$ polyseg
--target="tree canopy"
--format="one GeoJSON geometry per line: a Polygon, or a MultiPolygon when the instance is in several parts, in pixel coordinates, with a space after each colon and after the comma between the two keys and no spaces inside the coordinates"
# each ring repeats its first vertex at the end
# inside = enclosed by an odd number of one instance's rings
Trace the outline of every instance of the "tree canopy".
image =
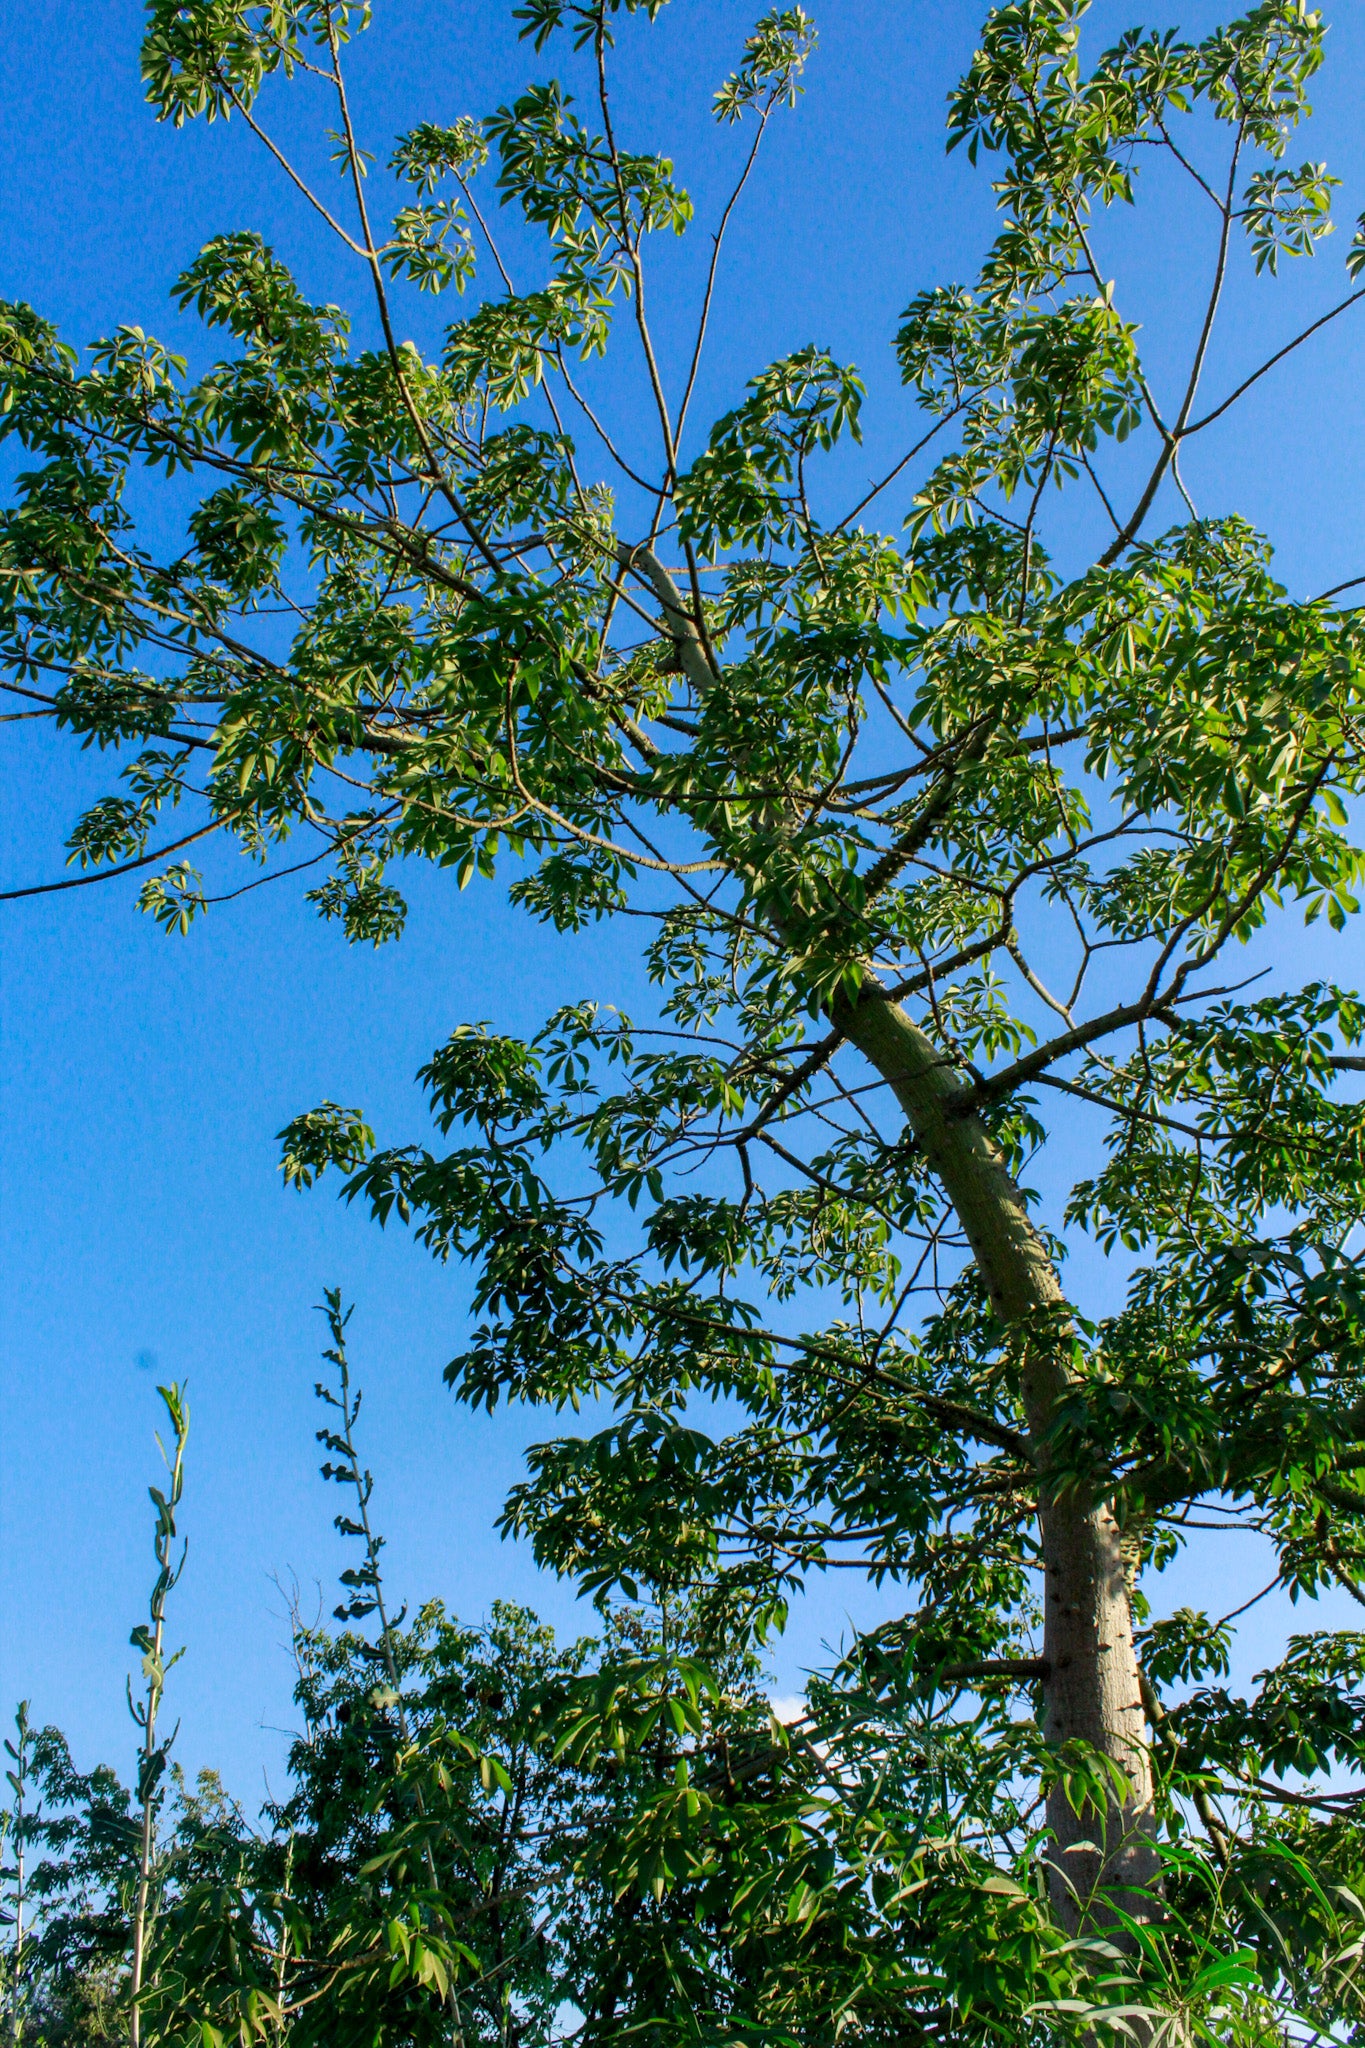
{"type": "MultiPolygon", "coordinates": [[[[826,459],[861,426],[863,382],[814,343],[756,372],[704,432],[692,406],[730,220],[770,123],[796,105],[816,30],[799,7],[760,20],[713,104],[741,147],[682,366],[656,345],[655,241],[692,230],[674,164],[621,131],[613,82],[662,0],[528,0],[516,16],[536,54],[562,69],[485,118],[416,125],[392,147],[402,201],[391,217],[352,116],[345,61],[370,12],[349,0],[151,0],[142,64],[161,119],[241,119],[298,184],[267,115],[278,87],[319,95],[347,198],[308,191],[321,233],[342,238],[379,325],[369,349],[248,230],[211,241],[176,286],[227,352],[197,374],[134,326],[80,355],[28,306],[3,309],[0,432],[26,454],[0,527],[6,681],[81,744],[129,751],[120,786],[77,822],[69,848],[91,872],[147,868],[142,907],[182,932],[208,907],[188,847],[221,833],[264,868],[328,863],[308,896],[356,942],[399,935],[403,863],[431,861],[567,933],[613,919],[659,993],[639,1019],[595,988],[525,1041],[464,1018],[422,1072],[439,1141],[378,1144],[361,1111],[324,1102],[281,1134],[291,1182],[340,1169],[347,1194],[475,1270],[474,1321],[446,1375],[473,1408],[515,1400],[586,1417],[535,1450],[503,1523],[596,1596],[688,1618],[555,1739],[644,1759],[618,1862],[600,1953],[635,1989],[575,2008],[581,2039],[955,2039],[1161,2028],[1248,2040],[1358,2023],[1362,1634],[1307,1630],[1245,1700],[1226,1689],[1230,1617],[1161,1609],[1160,1571],[1199,1523],[1263,1530],[1295,1595],[1343,1584],[1365,1603],[1365,1385],[1361,1357],[1362,1005],[1332,970],[1357,909],[1364,620],[1340,591],[1301,602],[1276,580],[1271,544],[1240,517],[1197,517],[1179,468],[1184,450],[1365,290],[1365,225],[1348,241],[1341,298],[1229,391],[1205,389],[1211,338],[1233,266],[1271,274],[1329,234],[1334,180],[1320,163],[1288,168],[1326,29],[1298,0],[1272,0],[1199,40],[1136,28],[1100,48],[1080,0],[1023,0],[994,9],[948,108],[947,139],[992,177],[1000,226],[971,285],[911,291],[892,346],[923,426],[860,504],[833,504],[826,459]],[[763,1787],[714,1763],[728,1681],[814,1572],[839,1569],[903,1588],[904,1609],[812,1688],[808,1721],[759,1745],[763,1787]],[[1209,227],[1195,346],[1174,385],[1145,368],[1136,313],[1103,256],[1106,221],[1145,200],[1160,159],[1209,227]],[[1291,919],[1321,935],[1322,964],[1306,987],[1247,986],[1240,945],[1291,919]],[[597,407],[596,358],[633,352],[654,454],[597,407]],[[1064,1254],[1083,1232],[1125,1261],[1123,1305],[1072,1298],[1064,1254]],[[436,360],[402,338],[402,292],[464,293],[436,360]],[[500,206],[542,235],[541,270],[517,280],[499,242],[500,206]],[[141,511],[149,475],[184,522],[174,551],[153,550],[141,511]],[[668,1966],[629,1974],[651,1898],[669,1929],[668,1966]],[[1118,497],[1117,443],[1148,451],[1140,488],[1118,497]],[[666,1693],[677,1737],[648,1764],[666,1693]],[[153,849],[160,819],[185,804],[194,820],[153,849]]],[[[532,2000],[517,2028],[559,2023],[532,2000]]]]}

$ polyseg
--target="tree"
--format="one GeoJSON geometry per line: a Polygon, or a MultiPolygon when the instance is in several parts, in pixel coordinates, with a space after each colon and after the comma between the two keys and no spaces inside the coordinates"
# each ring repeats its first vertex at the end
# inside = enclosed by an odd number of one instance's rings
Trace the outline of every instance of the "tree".
{"type": "MultiPolygon", "coordinates": [[[[9,2030],[43,2048],[139,2038],[180,2048],[258,2043],[542,2044],[564,2038],[567,2006],[595,2039],[654,2025],[680,1993],[738,2012],[774,1971],[735,1966],[716,1873],[670,1866],[658,1808],[707,1796],[688,1789],[688,1765],[705,1757],[733,1827],[746,1823],[744,1785],[765,1798],[764,1832],[788,1826],[793,1794],[773,1802],[775,1728],[753,1653],[711,1640],[705,1668],[687,1655],[695,1616],[676,1600],[660,1612],[618,1606],[606,1616],[602,1639],[561,1648],[528,1611],[495,1600],[485,1627],[461,1627],[438,1601],[425,1601],[412,1624],[389,1607],[357,1431],[361,1398],[350,1377],[340,1300],[328,1298],[333,1377],[316,1388],[326,1408],[324,1473],[352,1495],[335,1526],[363,1545],[364,1565],[342,1571],[341,1623],[377,1621],[376,1636],[307,1623],[290,1596],[300,1729],[289,1746],[285,1796],[268,1799],[256,1826],[207,1768],[191,1786],[177,1765],[157,1777],[151,1862],[147,1852],[146,1800],[105,1769],[78,1773],[63,1733],[17,1715],[12,1807],[0,1819],[16,1848],[3,1988],[9,2030]],[[622,1870],[644,1894],[621,1911],[622,1870]]],[[[185,1441],[183,1398],[165,1388],[177,1453],[185,1441]]],[[[158,1494],[158,1560],[164,1576],[167,1503],[158,1494]]],[[[786,1932],[786,1963],[800,1936],[786,1932]]]]}
{"type": "MultiPolygon", "coordinates": [[[[218,832],[259,860],[301,829],[333,865],[309,897],[355,941],[394,937],[405,914],[389,868],[420,857],[470,880],[511,861],[513,900],[564,931],[616,916],[643,930],[660,1010],[640,1028],[603,1002],[561,1011],[530,1044],[463,1022],[423,1073],[438,1128],[472,1133],[456,1151],[374,1147],[361,1114],[325,1103],[283,1134],[294,1182],[339,1165],[349,1193],[476,1265],[479,1327],[447,1374],[467,1402],[615,1403],[608,1428],[542,1446],[505,1519],[597,1592],[689,1599],[731,1645],[776,1624],[805,1574],[838,1564],[905,1584],[914,1604],[850,1660],[855,1694],[947,1716],[1006,1821],[980,1854],[1047,1863],[1050,1908],[1027,1939],[1103,1938],[1140,1973],[1212,1941],[1223,1971],[1187,1994],[1196,2017],[1228,1996],[1230,1954],[1254,1953],[1263,1986],[1342,2008],[1343,1935],[1317,1871],[1350,1888],[1361,1866],[1353,1796],[1276,1778],[1360,1761],[1357,1636],[1302,1635],[1249,1704],[1197,1683],[1226,1669],[1227,1629],[1202,1614],[1150,1619],[1147,1588],[1201,1503],[1270,1534],[1291,1590],[1357,1584],[1365,1555],[1365,1392],[1360,1359],[1361,1110],[1341,1078],[1365,1066],[1358,999],[1329,981],[1248,994],[1232,958],[1273,917],[1348,926],[1362,860],[1348,829],[1360,782],[1362,614],[1277,584],[1268,543],[1236,517],[1149,529],[1187,446],[1324,322],[1317,320],[1224,397],[1201,387],[1229,266],[1310,254],[1331,226],[1327,170],[1283,165],[1324,48],[1319,16],[1277,0],[1197,42],[1136,30],[1085,64],[1080,0],[1024,0],[995,10],[949,107],[949,145],[994,160],[1002,226],[973,285],[914,296],[894,344],[925,431],[860,505],[826,507],[819,460],[860,427],[860,380],[815,346],[761,370],[701,443],[689,425],[728,209],[680,380],[655,347],[648,254],[692,214],[668,160],[630,148],[612,111],[616,38],[660,0],[527,0],[522,32],[583,74],[582,113],[559,84],[538,84],[482,122],[414,126],[391,157],[411,196],[382,231],[342,60],[369,13],[349,0],[151,0],[143,70],[162,119],[241,117],[282,157],[261,113],[267,79],[292,77],[328,97],[352,213],[312,204],[364,273],[382,340],[368,350],[249,232],[211,242],[177,290],[235,348],[199,376],[131,327],[79,358],[31,308],[5,311],[3,431],[35,456],[2,527],[9,681],[83,743],[138,750],[69,842],[93,873],[159,866],[139,899],[168,929],[185,930],[209,900],[182,852],[218,832]],[[1206,317],[1174,400],[1162,399],[1096,240],[1110,210],[1141,199],[1144,151],[1169,157],[1209,215],[1206,317]],[[640,468],[593,404],[591,365],[621,331],[644,368],[657,452],[640,468]],[[431,362],[396,336],[394,292],[470,287],[479,261],[495,280],[431,362]],[[1086,1231],[1137,1260],[1122,1312],[1090,1315],[1061,1279],[1068,1234],[1086,1231]],[[1087,566],[1063,575],[1044,541],[1049,485],[1076,485],[1109,522],[1087,566]],[[197,492],[173,560],[144,545],[124,486],[142,468],[197,492]],[[479,180],[492,164],[499,200],[545,234],[540,280],[515,290],[479,180]],[[1111,445],[1138,435],[1151,457],[1131,505],[1104,487],[1111,445]],[[1041,1151],[1072,1164],[1072,1193],[1046,1214],[1020,1177],[1041,1151]],[[159,813],[193,797],[204,821],[149,852],[159,813]],[[864,520],[889,492],[909,511],[903,541],[864,520]],[[739,1421],[703,1430],[708,1397],[739,1421]]],[[[795,7],[760,21],[714,106],[741,133],[737,201],[768,122],[796,99],[815,31],[795,7]]],[[[941,1975],[897,1993],[930,2032],[1009,2005],[998,1984],[944,2007],[945,1938],[905,1924],[941,1975]]],[[[840,1854],[808,1891],[820,1929],[875,1877],[840,1854]]],[[[1363,228],[1334,317],[1365,297],[1363,228]]]]}

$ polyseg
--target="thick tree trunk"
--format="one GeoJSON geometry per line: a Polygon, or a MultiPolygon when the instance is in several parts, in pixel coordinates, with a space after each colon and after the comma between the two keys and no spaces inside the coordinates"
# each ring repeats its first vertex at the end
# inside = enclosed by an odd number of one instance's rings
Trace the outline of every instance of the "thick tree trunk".
{"type": "Polygon", "coordinates": [[[1045,1579],[1044,1657],[1051,1670],[1045,1684],[1047,1742],[1056,1750],[1071,1741],[1083,1742],[1120,1766],[1129,1790],[1123,1799],[1112,1791],[1101,1811],[1077,1812],[1060,1787],[1049,1800],[1048,1816],[1054,1837],[1053,1899],[1061,1917],[1070,1926],[1106,1924],[1116,1906],[1135,1919],[1151,1918],[1160,1865],[1152,1830],[1152,1783],[1139,1669],[1134,1646],[1128,1577],[1119,1530],[1108,1508],[1051,1505],[1041,1515],[1045,1579]]]}
{"type": "Polygon", "coordinates": [[[1021,1193],[977,1116],[954,1114],[950,1105],[959,1083],[942,1055],[899,1006],[880,997],[873,982],[858,1001],[841,1006],[834,1020],[890,1085],[966,1233],[985,1289],[1001,1321],[1021,1333],[1023,1395],[1030,1440],[1037,1446],[1044,1585],[1045,1736],[1054,1750],[1076,1740],[1118,1765],[1125,1791],[1112,1787],[1101,1808],[1075,1809],[1063,1783],[1053,1787],[1047,1815],[1054,1838],[1053,1897],[1059,1916],[1072,1928],[1112,1925],[1113,1907],[1146,1918],[1159,1867],[1152,1826],[1152,1779],[1122,1535],[1108,1506],[1071,1497],[1049,1498],[1046,1447],[1057,1410],[1073,1384],[1066,1358],[1066,1306],[1057,1273],[1027,1213],[1021,1193]]]}
{"type": "MultiPolygon", "coordinates": [[[[1119,1767],[1101,1809],[1076,1811],[1063,1783],[1054,1786],[1047,1802],[1054,1842],[1051,1894],[1063,1924],[1114,1932],[1113,1907],[1144,1918],[1160,1868],[1152,1821],[1153,1787],[1123,1545],[1114,1516],[1103,1503],[1050,1496],[1046,1451],[1059,1407],[1073,1387],[1066,1346],[1068,1312],[1060,1281],[1011,1175],[979,1118],[951,1107],[960,1082],[949,1060],[868,974],[858,1001],[837,1003],[832,1019],[890,1085],[915,1137],[964,1229],[985,1289],[1001,1321],[1019,1334],[1025,1415],[1036,1458],[1044,1570],[1045,1737],[1055,1749],[1076,1740],[1119,1767]]],[[[672,578],[649,548],[620,549],[621,568],[645,575],[658,596],[683,668],[702,698],[715,680],[697,629],[672,578]]]]}

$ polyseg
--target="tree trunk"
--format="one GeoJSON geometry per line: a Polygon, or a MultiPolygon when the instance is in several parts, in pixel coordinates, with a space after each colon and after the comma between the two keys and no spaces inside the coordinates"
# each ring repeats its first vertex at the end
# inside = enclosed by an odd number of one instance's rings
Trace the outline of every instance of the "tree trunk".
{"type": "Polygon", "coordinates": [[[952,1113],[949,1102],[959,1083],[944,1057],[898,1005],[883,998],[870,976],[858,1001],[839,1005],[833,1019],[889,1084],[965,1231],[987,1294],[1001,1321],[1020,1333],[1023,1398],[1030,1440],[1037,1448],[1044,1586],[1045,1738],[1055,1750],[1074,1740],[1097,1750],[1123,1774],[1099,1808],[1075,1809],[1063,1783],[1054,1784],[1048,1799],[1048,1819],[1055,1843],[1050,1883],[1054,1907],[1067,1927],[1113,1927],[1113,1907],[1146,1918],[1159,1867],[1152,1822],[1152,1781],[1122,1535],[1109,1506],[1073,1496],[1049,1498],[1046,1446],[1058,1408],[1074,1384],[1067,1356],[1066,1305],[1060,1282],[1012,1177],[977,1116],[952,1113]]]}
{"type": "MultiPolygon", "coordinates": [[[[1083,1742],[1117,1767],[1119,1782],[1108,1789],[1102,1807],[1076,1811],[1063,1783],[1054,1784],[1047,1798],[1054,1845],[1049,1887],[1058,1916],[1073,1931],[1086,1926],[1114,1935],[1113,1907],[1144,1918],[1160,1868],[1152,1817],[1153,1786],[1122,1536],[1107,1505],[1074,1497],[1051,1498],[1047,1475],[1047,1447],[1058,1410],[1074,1384],[1068,1358],[1068,1310],[1060,1281],[1012,1177],[979,1118],[951,1108],[960,1083],[950,1060],[885,994],[869,969],[857,1000],[836,1002],[831,1019],[890,1085],[917,1141],[964,1229],[986,1292],[1002,1323],[1019,1334],[1024,1409],[1038,1472],[1044,1588],[1045,1738],[1056,1750],[1071,1741],[1083,1742]]],[[[697,629],[672,578],[648,546],[620,549],[621,567],[645,574],[659,599],[682,666],[701,698],[715,679],[697,629]]]]}
{"type": "Polygon", "coordinates": [[[1110,1923],[1114,1906],[1136,1919],[1151,1918],[1160,1865],[1152,1827],[1152,1781],[1139,1669],[1134,1646],[1128,1576],[1120,1532],[1109,1507],[1054,1504],[1041,1511],[1045,1583],[1044,1657],[1047,1663],[1045,1737],[1056,1751],[1069,1741],[1082,1741],[1120,1766],[1130,1790],[1121,1798],[1116,1786],[1101,1811],[1076,1812],[1060,1786],[1049,1797],[1048,1816],[1054,1839],[1050,1886],[1058,1915],[1073,1929],[1110,1923]]]}

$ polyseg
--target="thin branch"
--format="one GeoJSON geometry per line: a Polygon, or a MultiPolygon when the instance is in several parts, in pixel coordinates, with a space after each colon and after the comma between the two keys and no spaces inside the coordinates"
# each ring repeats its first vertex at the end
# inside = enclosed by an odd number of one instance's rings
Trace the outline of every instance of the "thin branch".
{"type": "Polygon", "coordinates": [[[1226,199],[1221,208],[1222,220],[1214,276],[1182,404],[1173,428],[1163,431],[1163,448],[1132,514],[1099,559],[1102,568],[1116,561],[1140,530],[1168,468],[1174,462],[1183,435],[1198,430],[1186,427],[1198,388],[1225,281],[1233,212],[1232,205],[1243,134],[1239,127],[1231,158],[1226,199]]]}
{"type": "Polygon", "coordinates": [[[269,151],[301,194],[352,252],[363,258],[367,252],[345,229],[310,188],[269,135],[254,118],[248,105],[225,78],[219,73],[219,83],[231,99],[245,123],[269,151]]]}
{"type": "Polygon", "coordinates": [[[595,46],[599,100],[606,143],[615,183],[622,252],[628,259],[634,283],[633,296],[635,319],[662,433],[667,474],[659,505],[676,478],[676,441],[646,316],[643,266],[636,241],[631,235],[629,206],[611,116],[606,76],[604,20],[599,17],[595,46]]]}
{"type": "Polygon", "coordinates": [[[1234,389],[1230,395],[1211,411],[1185,429],[1186,438],[1197,433],[1220,417],[1262,377],[1322,328],[1365,298],[1365,287],[1362,287],[1322,316],[1264,362],[1261,366],[1234,389]]]}
{"type": "Polygon", "coordinates": [[[0,892],[0,901],[10,901],[87,886],[114,879],[147,866],[204,838],[223,827],[224,820],[215,821],[178,840],[145,855],[117,866],[58,881],[0,892]]]}
{"type": "Polygon", "coordinates": [[[1025,1681],[1047,1681],[1052,1676],[1052,1666],[1048,1660],[1039,1658],[1003,1658],[944,1666],[934,1672],[936,1678],[953,1682],[962,1682],[998,1678],[1012,1678],[1025,1681]]]}
{"type": "Polygon", "coordinates": [[[439,489],[492,574],[500,581],[506,572],[466,508],[461,497],[446,476],[410,390],[392,324],[379,255],[371,229],[364,193],[364,172],[354,133],[341,65],[331,0],[327,0],[325,14],[334,85],[343,125],[352,184],[364,241],[363,255],[369,268],[388,355],[404,407],[412,424],[429,471],[428,480],[439,489]]]}
{"type": "Polygon", "coordinates": [[[963,408],[960,402],[947,413],[941,416],[932,428],[916,442],[895,465],[830,531],[837,534],[863,511],[906,467],[963,408]]]}
{"type": "Polygon", "coordinates": [[[722,246],[732,213],[742,194],[754,165],[776,99],[771,97],[761,113],[756,133],[741,174],[726,204],[713,240],[713,247],[689,372],[680,405],[676,426],[675,445],[680,444],[700,364],[710,313],[722,246]]]}
{"type": "Polygon", "coordinates": [[[1308,601],[1313,604],[1322,603],[1346,590],[1358,587],[1365,582],[1365,576],[1356,576],[1331,587],[1314,598],[1308,601]]]}

